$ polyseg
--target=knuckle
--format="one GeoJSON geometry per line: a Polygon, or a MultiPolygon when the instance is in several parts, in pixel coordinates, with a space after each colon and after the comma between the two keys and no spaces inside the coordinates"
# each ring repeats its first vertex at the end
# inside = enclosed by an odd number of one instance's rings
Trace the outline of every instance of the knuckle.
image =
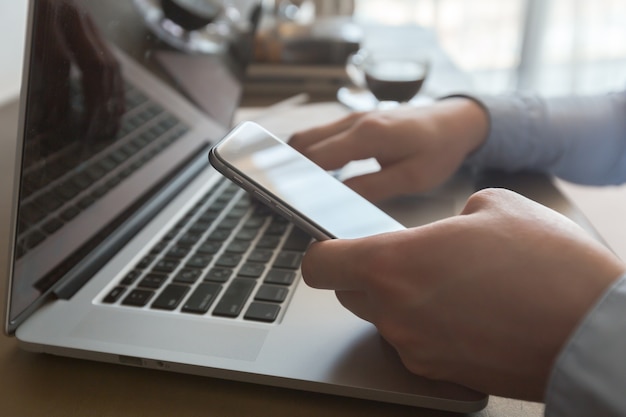
{"type": "Polygon", "coordinates": [[[471,195],[468,199],[464,208],[462,212],[464,214],[471,213],[490,207],[499,197],[505,190],[493,188],[487,188],[478,191],[471,195]]]}
{"type": "Polygon", "coordinates": [[[363,132],[373,136],[377,136],[385,134],[386,127],[386,123],[384,119],[378,115],[374,113],[367,113],[358,118],[354,126],[356,131],[360,133],[363,132]]]}
{"type": "Polygon", "coordinates": [[[413,337],[396,324],[388,320],[383,320],[378,326],[379,332],[383,337],[394,349],[397,353],[404,367],[414,374],[431,379],[442,379],[441,371],[437,368],[434,357],[419,353],[423,346],[420,342],[413,337]]]}
{"type": "Polygon", "coordinates": [[[444,379],[439,371],[428,361],[417,361],[412,358],[407,358],[401,354],[400,356],[401,360],[406,368],[412,373],[429,379],[435,380],[439,380],[444,379]]]}

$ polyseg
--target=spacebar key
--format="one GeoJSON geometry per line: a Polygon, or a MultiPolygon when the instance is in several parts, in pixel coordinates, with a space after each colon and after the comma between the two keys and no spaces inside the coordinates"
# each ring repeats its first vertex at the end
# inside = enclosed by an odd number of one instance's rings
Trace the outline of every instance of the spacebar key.
{"type": "Polygon", "coordinates": [[[253,279],[238,278],[233,280],[216,306],[212,315],[228,317],[237,317],[242,310],[256,283],[253,279]]]}

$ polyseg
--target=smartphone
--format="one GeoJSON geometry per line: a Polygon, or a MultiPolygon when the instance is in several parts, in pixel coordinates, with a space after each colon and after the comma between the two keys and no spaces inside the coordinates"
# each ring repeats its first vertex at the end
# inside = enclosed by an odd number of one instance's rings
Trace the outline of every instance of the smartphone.
{"type": "Polygon", "coordinates": [[[404,230],[404,226],[283,141],[254,122],[243,122],[232,130],[209,151],[209,162],[222,174],[255,196],[272,209],[285,217],[317,240],[322,240],[338,238],[347,239],[363,237],[393,231],[404,230]]]}

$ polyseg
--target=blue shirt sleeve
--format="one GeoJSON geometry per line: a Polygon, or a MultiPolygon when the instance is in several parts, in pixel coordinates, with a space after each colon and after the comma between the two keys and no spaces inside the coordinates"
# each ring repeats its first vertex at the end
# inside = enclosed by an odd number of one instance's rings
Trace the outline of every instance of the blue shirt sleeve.
{"type": "MultiPolygon", "coordinates": [[[[490,133],[485,143],[466,159],[466,164],[476,169],[498,169],[510,172],[526,170],[545,172],[569,181],[589,185],[603,185],[626,183],[626,91],[607,95],[587,97],[543,99],[537,96],[520,94],[511,96],[491,97],[472,97],[485,107],[490,116],[490,133]]],[[[587,314],[560,353],[553,368],[545,398],[545,417],[626,417],[626,274],[613,285],[587,314]]]]}
{"type": "Polygon", "coordinates": [[[591,416],[614,417],[626,417],[626,274],[609,289],[585,318],[576,330],[557,359],[548,386],[545,413],[545,417],[587,417],[591,416]]]}
{"type": "Polygon", "coordinates": [[[485,143],[466,160],[467,165],[480,169],[496,169],[512,172],[524,170],[545,172],[572,182],[589,185],[612,185],[626,182],[626,91],[595,96],[544,99],[534,95],[518,95],[473,97],[487,109],[490,119],[490,133],[485,143]]]}

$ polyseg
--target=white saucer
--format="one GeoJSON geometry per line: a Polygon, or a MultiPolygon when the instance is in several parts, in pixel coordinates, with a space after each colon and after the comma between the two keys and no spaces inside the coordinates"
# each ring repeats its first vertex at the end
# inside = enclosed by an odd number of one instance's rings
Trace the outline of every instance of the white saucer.
{"type": "MultiPolygon", "coordinates": [[[[368,111],[376,109],[380,102],[374,97],[372,93],[367,90],[356,87],[341,87],[337,93],[337,97],[338,101],[347,107],[355,111],[368,111]]],[[[416,106],[423,106],[432,104],[434,100],[427,96],[418,94],[408,102],[409,105],[416,106]]]]}

